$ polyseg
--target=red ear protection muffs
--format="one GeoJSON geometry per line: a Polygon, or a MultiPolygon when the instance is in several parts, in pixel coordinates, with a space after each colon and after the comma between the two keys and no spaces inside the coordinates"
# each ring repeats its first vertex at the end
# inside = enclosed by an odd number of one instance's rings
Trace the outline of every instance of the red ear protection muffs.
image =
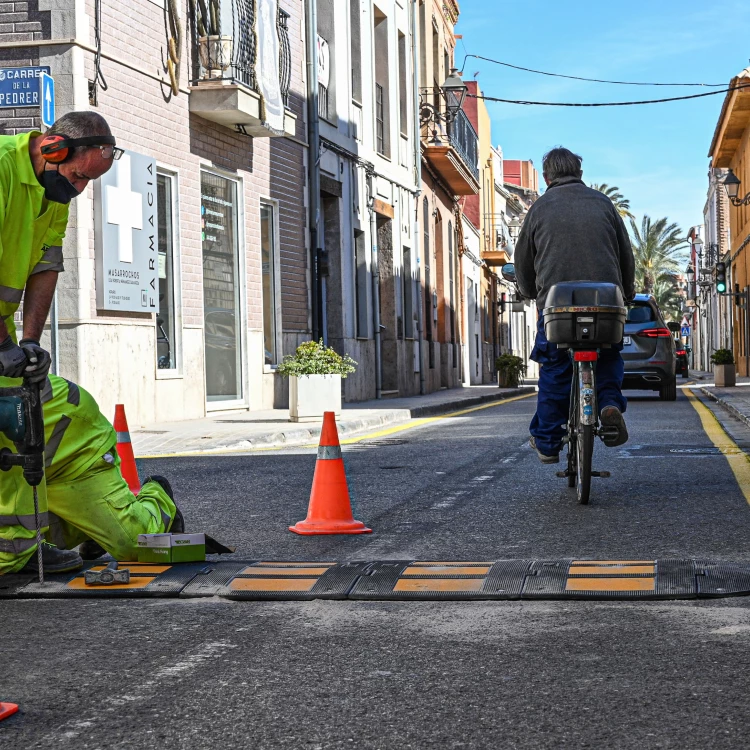
{"type": "Polygon", "coordinates": [[[116,140],[114,136],[92,136],[81,138],[73,139],[63,135],[49,135],[44,137],[41,143],[41,155],[46,162],[54,164],[59,164],[65,162],[72,154],[74,148],[78,147],[104,145],[116,146],[116,140]]]}

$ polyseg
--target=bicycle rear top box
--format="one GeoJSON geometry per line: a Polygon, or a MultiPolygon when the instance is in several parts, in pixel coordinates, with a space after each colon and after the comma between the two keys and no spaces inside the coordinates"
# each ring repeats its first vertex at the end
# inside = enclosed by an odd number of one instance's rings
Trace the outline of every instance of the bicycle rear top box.
{"type": "Polygon", "coordinates": [[[543,312],[546,337],[551,343],[575,346],[593,346],[617,344],[622,340],[627,312],[621,290],[617,285],[603,282],[566,282],[551,286],[543,312]]]}

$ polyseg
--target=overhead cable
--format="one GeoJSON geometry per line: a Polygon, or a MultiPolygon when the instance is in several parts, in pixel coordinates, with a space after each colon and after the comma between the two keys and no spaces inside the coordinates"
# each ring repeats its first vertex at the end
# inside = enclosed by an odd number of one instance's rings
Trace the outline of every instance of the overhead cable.
{"type": "Polygon", "coordinates": [[[649,100],[644,100],[621,102],[604,102],[582,103],[538,101],[513,100],[483,95],[466,94],[468,98],[472,98],[481,99],[487,101],[514,104],[565,107],[603,107],[626,106],[653,104],[687,100],[694,99],[726,93],[741,89],[750,88],[750,83],[728,88],[704,93],[668,98],[649,100]]]}
{"type": "Polygon", "coordinates": [[[634,82],[610,80],[590,78],[542,71],[524,67],[478,55],[470,54],[466,54],[462,66],[461,72],[463,72],[467,58],[473,58],[514,69],[541,75],[582,81],[621,85],[644,86],[691,86],[720,87],[725,86],[725,83],[716,84],[698,83],[675,83],[653,82],[634,82]]]}

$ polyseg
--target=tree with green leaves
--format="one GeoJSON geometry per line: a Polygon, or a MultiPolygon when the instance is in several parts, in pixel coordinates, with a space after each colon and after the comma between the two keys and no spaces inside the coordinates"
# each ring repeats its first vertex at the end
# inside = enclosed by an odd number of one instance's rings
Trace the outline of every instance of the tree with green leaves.
{"type": "Polygon", "coordinates": [[[682,258],[680,248],[685,242],[684,234],[676,223],[668,223],[667,217],[653,221],[647,214],[642,220],[640,229],[634,219],[630,219],[631,239],[635,260],[635,270],[636,290],[653,294],[657,283],[666,281],[678,271],[682,258]]]}
{"type": "Polygon", "coordinates": [[[619,214],[624,219],[634,219],[633,215],[630,211],[630,205],[629,200],[625,198],[620,192],[618,186],[610,186],[605,183],[600,184],[592,183],[590,187],[601,192],[611,200],[619,214]]]}
{"type": "Polygon", "coordinates": [[[681,309],[682,299],[679,294],[679,289],[676,277],[674,275],[666,274],[656,282],[652,292],[659,307],[666,320],[677,321],[681,320],[682,314],[681,309]]]}

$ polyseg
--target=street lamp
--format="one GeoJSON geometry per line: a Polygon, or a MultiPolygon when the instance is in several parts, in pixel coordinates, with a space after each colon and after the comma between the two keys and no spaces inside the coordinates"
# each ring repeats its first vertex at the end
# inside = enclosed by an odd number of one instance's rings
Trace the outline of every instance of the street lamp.
{"type": "MultiPolygon", "coordinates": [[[[438,88],[423,89],[420,95],[420,126],[431,122],[435,124],[442,122],[449,126],[455,119],[461,110],[467,94],[468,88],[461,78],[456,68],[452,68],[443,85],[438,88]],[[445,101],[445,108],[441,107],[439,102],[440,94],[445,101]],[[437,101],[430,101],[429,97],[438,92],[437,101]]],[[[435,127],[434,137],[437,138],[437,131],[435,127]]]]}
{"type": "Polygon", "coordinates": [[[686,276],[689,287],[694,282],[695,276],[695,272],[692,264],[688,264],[686,271],[686,276]]]}
{"type": "Polygon", "coordinates": [[[750,192],[741,199],[738,198],[739,190],[741,182],[736,176],[731,169],[727,169],[727,174],[718,180],[724,185],[728,197],[733,206],[739,206],[750,204],[750,192]]]}
{"type": "Polygon", "coordinates": [[[512,218],[507,225],[512,238],[514,242],[517,240],[522,224],[517,218],[512,218]]]}
{"type": "Polygon", "coordinates": [[[468,89],[468,88],[458,74],[458,70],[454,67],[441,87],[446,99],[447,113],[450,122],[454,119],[462,108],[468,89]]]}

